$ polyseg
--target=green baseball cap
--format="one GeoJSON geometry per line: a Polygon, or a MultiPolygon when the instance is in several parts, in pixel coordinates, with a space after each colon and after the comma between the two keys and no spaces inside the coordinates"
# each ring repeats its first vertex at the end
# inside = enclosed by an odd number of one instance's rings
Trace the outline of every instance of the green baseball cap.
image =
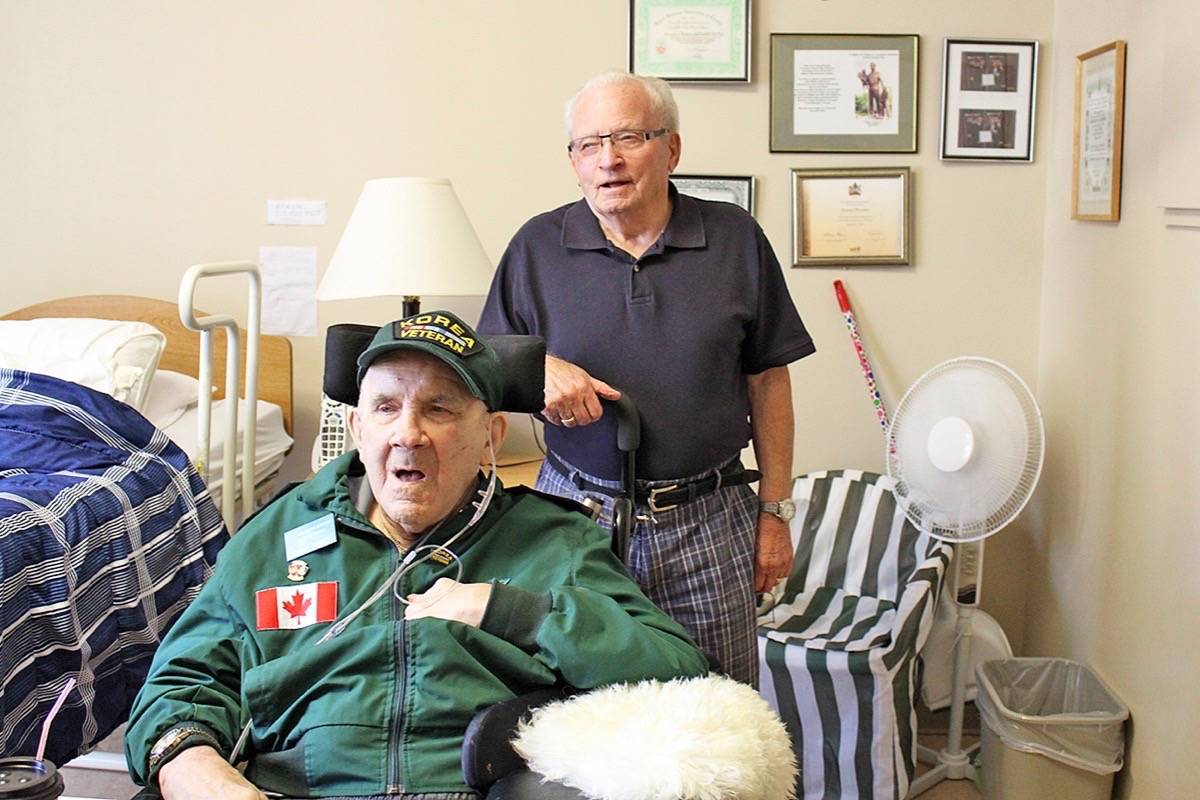
{"type": "Polygon", "coordinates": [[[472,394],[483,402],[489,411],[498,411],[502,401],[504,388],[498,355],[492,347],[481,339],[473,329],[453,313],[446,311],[432,311],[411,316],[382,326],[358,359],[357,382],[360,388],[367,370],[381,355],[400,350],[418,350],[435,356],[452,368],[462,379],[472,394]]]}

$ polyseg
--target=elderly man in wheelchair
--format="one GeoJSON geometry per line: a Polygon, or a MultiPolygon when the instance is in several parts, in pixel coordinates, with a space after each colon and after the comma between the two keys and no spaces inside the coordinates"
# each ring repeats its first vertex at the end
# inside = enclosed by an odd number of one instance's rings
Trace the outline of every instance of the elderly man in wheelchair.
{"type": "Polygon", "coordinates": [[[357,450],[333,462],[252,518],[222,551],[215,574],[164,640],[130,716],[125,749],[135,778],[169,798],[351,797],[476,798],[460,762],[465,729],[477,711],[532,691],[702,675],[707,663],[680,626],[647,600],[612,552],[606,532],[562,502],[525,490],[506,490],[495,481],[494,454],[505,434],[505,375],[496,350],[453,314],[440,312],[407,318],[381,328],[357,361],[358,401],[348,420],[357,450]],[[492,462],[491,476],[484,478],[479,466],[492,462]],[[245,774],[230,765],[245,761],[245,774]]]}

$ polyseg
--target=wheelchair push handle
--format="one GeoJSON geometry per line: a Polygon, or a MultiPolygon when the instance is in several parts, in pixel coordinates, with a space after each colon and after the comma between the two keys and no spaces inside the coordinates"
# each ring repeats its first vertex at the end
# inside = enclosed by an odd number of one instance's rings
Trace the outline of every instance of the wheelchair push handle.
{"type": "Polygon", "coordinates": [[[635,403],[628,393],[622,391],[621,395],[616,401],[603,401],[608,405],[612,407],[615,413],[617,428],[617,447],[623,453],[630,453],[636,451],[640,445],[640,418],[635,403]]]}

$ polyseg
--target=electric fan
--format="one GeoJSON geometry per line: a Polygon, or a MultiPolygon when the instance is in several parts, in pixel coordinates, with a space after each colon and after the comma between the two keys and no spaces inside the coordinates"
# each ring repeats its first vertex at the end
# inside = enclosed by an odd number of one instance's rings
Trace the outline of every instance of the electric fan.
{"type": "Polygon", "coordinates": [[[955,630],[954,673],[947,746],[940,752],[918,746],[919,759],[937,765],[911,783],[910,798],[944,780],[970,777],[970,754],[962,748],[963,715],[970,658],[972,618],[978,604],[984,540],[1015,518],[1032,495],[1040,474],[1044,451],[1044,430],[1040,412],[1028,386],[1009,368],[988,358],[962,357],[939,364],[920,377],[906,392],[888,428],[886,454],[887,471],[895,481],[894,493],[910,522],[936,538],[955,543],[955,596],[958,612],[955,630]]]}

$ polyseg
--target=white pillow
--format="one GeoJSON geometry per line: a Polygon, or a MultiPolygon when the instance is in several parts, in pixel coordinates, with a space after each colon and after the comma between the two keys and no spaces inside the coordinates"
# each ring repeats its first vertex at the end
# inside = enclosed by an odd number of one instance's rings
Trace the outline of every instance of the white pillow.
{"type": "Polygon", "coordinates": [[[165,336],[149,323],[78,318],[44,318],[30,321],[0,320],[0,366],[40,373],[81,384],[105,393],[140,410],[165,344],[165,336]]]}
{"type": "Polygon", "coordinates": [[[154,375],[142,411],[143,415],[157,427],[163,429],[168,427],[180,419],[184,413],[198,405],[199,380],[191,376],[168,370],[157,370],[154,375]]]}

